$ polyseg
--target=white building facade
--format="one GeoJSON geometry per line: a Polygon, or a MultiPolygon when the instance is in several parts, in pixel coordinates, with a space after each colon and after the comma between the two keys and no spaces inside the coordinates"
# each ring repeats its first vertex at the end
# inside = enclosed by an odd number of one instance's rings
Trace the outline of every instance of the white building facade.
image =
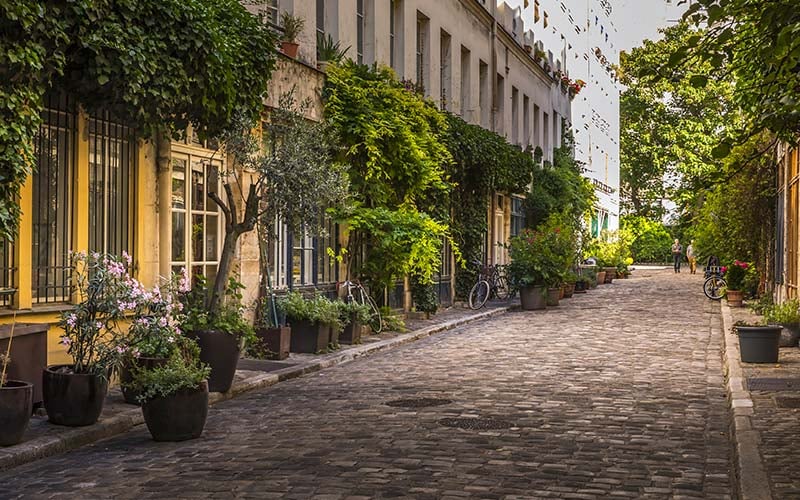
{"type": "Polygon", "coordinates": [[[596,237],[603,229],[616,230],[619,226],[619,184],[620,180],[619,121],[620,87],[617,74],[619,61],[618,33],[613,21],[612,6],[610,0],[507,0],[522,10],[526,26],[531,26],[533,39],[542,42],[561,64],[571,80],[584,80],[587,84],[572,102],[571,124],[574,137],[576,158],[584,164],[584,174],[594,184],[598,199],[591,229],[596,237]]]}

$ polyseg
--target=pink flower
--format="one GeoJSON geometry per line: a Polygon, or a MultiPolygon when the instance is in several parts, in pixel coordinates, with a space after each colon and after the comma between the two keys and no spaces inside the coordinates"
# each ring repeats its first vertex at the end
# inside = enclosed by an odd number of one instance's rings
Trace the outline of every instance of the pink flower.
{"type": "Polygon", "coordinates": [[[71,339],[67,336],[62,336],[59,341],[59,343],[63,345],[68,346],[71,344],[71,339]]]}
{"type": "Polygon", "coordinates": [[[166,318],[165,317],[161,317],[158,322],[159,326],[163,328],[167,326],[168,324],[168,322],[166,318]]]}
{"type": "Polygon", "coordinates": [[[73,313],[68,316],[66,320],[66,325],[67,323],[68,327],[73,328],[76,326],[77,320],[77,316],[73,313]]]}
{"type": "Polygon", "coordinates": [[[124,252],[123,250],[122,255],[127,264],[130,265],[132,264],[132,258],[125,250],[124,252]]]}

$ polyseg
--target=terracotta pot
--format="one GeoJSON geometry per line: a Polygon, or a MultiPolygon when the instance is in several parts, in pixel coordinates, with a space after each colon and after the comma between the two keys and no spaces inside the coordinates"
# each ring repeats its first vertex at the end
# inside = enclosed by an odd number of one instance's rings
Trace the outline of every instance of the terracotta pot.
{"type": "Polygon", "coordinates": [[[598,271],[596,276],[598,285],[603,284],[605,284],[605,271],[598,271]]]}
{"type": "Polygon", "coordinates": [[[108,389],[108,378],[93,374],[77,374],[61,370],[71,368],[71,365],[54,365],[43,369],[43,388],[44,404],[50,422],[57,425],[72,426],[85,426],[94,424],[101,414],[108,389]]]}
{"type": "Polygon", "coordinates": [[[212,369],[208,380],[209,392],[226,392],[231,388],[240,355],[239,340],[237,336],[222,331],[212,330],[192,332],[188,335],[196,339],[200,348],[200,361],[209,365],[212,369]]]}
{"type": "Polygon", "coordinates": [[[207,418],[208,410],[209,389],[207,381],[203,381],[199,387],[191,389],[182,389],[170,395],[146,401],[142,406],[142,410],[145,422],[154,440],[175,442],[198,438],[202,433],[207,418]]]}
{"type": "Polygon", "coordinates": [[[562,292],[562,287],[552,288],[547,288],[547,298],[546,302],[547,306],[559,306],[560,295],[562,292]]]}
{"type": "Polygon", "coordinates": [[[298,52],[299,44],[292,42],[285,41],[281,41],[281,51],[287,56],[292,58],[296,58],[298,52]]]}
{"type": "Polygon", "coordinates": [[[576,284],[574,283],[565,283],[563,286],[563,297],[561,298],[567,299],[572,298],[572,297],[574,293],[576,284]]]}
{"type": "Polygon", "coordinates": [[[138,392],[126,386],[132,382],[133,378],[132,367],[150,369],[165,365],[168,360],[167,358],[160,358],[140,357],[138,358],[133,358],[125,363],[121,368],[119,373],[120,377],[120,383],[124,400],[129,404],[139,405],[138,396],[138,392]]]}
{"type": "Polygon", "coordinates": [[[725,293],[726,293],[726,298],[730,307],[743,307],[743,292],[741,291],[728,289],[725,293]]]}
{"type": "Polygon", "coordinates": [[[545,309],[547,304],[546,298],[543,286],[525,286],[520,289],[521,308],[524,310],[538,310],[545,309]]]}
{"type": "Polygon", "coordinates": [[[6,383],[0,387],[0,446],[7,446],[14,445],[22,441],[23,436],[28,426],[33,407],[33,396],[34,388],[32,384],[27,382],[7,379],[6,383]]]}
{"type": "Polygon", "coordinates": [[[617,271],[616,267],[606,267],[605,269],[604,267],[605,275],[605,282],[606,284],[610,284],[612,283],[614,278],[616,277],[617,271]]]}

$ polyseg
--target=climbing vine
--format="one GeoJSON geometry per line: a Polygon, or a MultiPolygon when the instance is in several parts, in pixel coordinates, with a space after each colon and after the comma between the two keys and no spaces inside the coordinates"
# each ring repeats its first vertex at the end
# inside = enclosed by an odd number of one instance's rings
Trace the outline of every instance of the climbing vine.
{"type": "Polygon", "coordinates": [[[34,168],[34,139],[40,127],[44,96],[50,92],[65,92],[88,111],[108,110],[119,120],[135,129],[140,137],[151,137],[155,132],[180,133],[191,123],[203,135],[212,136],[227,128],[236,109],[254,120],[263,108],[262,102],[274,63],[276,41],[264,22],[248,13],[237,0],[78,0],[70,2],[23,0],[0,0],[0,236],[11,237],[15,234],[20,213],[17,199],[21,185],[34,168]]]}

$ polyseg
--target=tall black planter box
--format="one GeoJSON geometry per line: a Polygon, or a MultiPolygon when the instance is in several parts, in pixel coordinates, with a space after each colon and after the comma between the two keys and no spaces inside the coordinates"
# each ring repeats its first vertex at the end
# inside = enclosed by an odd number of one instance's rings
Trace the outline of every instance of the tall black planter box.
{"type": "MultiPolygon", "coordinates": [[[[21,323],[15,325],[10,355],[12,361],[8,366],[7,379],[25,381],[33,384],[33,405],[39,405],[43,402],[42,383],[42,372],[47,366],[47,333],[49,328],[49,324],[21,323]]],[[[11,336],[11,325],[0,325],[0,352],[5,353],[8,348],[9,337],[11,336]]]]}
{"type": "Polygon", "coordinates": [[[275,359],[281,360],[285,359],[289,356],[291,339],[291,327],[278,327],[276,328],[260,328],[256,329],[256,335],[262,342],[265,348],[275,353],[275,359]]]}
{"type": "Polygon", "coordinates": [[[358,322],[353,320],[345,326],[342,332],[339,337],[340,343],[347,344],[356,344],[361,343],[361,339],[362,325],[358,322]]]}
{"type": "Polygon", "coordinates": [[[331,328],[327,325],[303,320],[291,322],[291,337],[290,348],[291,352],[302,353],[313,353],[321,351],[327,348],[330,337],[331,328]]]}

